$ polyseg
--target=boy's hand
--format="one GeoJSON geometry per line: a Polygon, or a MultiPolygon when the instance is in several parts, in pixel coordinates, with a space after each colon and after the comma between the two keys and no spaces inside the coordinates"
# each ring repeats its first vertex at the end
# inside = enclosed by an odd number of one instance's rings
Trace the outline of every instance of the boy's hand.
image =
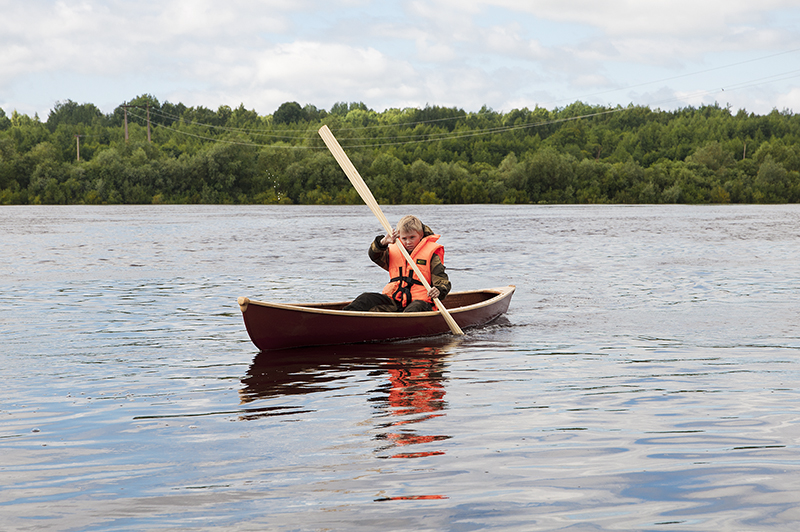
{"type": "Polygon", "coordinates": [[[431,299],[435,299],[439,297],[440,293],[439,289],[435,287],[432,286],[428,291],[428,295],[431,299]]]}
{"type": "Polygon", "coordinates": [[[395,242],[399,236],[397,229],[394,229],[391,234],[389,234],[385,235],[381,241],[381,245],[385,247],[395,242]]]}

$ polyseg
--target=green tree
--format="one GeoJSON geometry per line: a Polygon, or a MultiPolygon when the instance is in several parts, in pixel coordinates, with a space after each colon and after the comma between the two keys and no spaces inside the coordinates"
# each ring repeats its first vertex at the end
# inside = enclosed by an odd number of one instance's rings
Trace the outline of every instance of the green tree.
{"type": "Polygon", "coordinates": [[[305,119],[302,106],[296,102],[287,102],[280,105],[273,115],[273,120],[275,124],[290,124],[299,122],[305,119]]]}
{"type": "Polygon", "coordinates": [[[5,112],[1,107],[0,109],[0,131],[4,131],[9,129],[11,127],[12,123],[11,121],[7,116],[5,112]]]}
{"type": "Polygon", "coordinates": [[[363,102],[335,103],[330,112],[288,101],[273,115],[261,116],[240,104],[238,108],[221,105],[214,110],[164,102],[146,93],[129,101],[129,141],[123,140],[123,107],[104,117],[94,105],[58,101],[45,123],[14,111],[9,118],[0,110],[0,203],[112,203],[167,202],[352,203],[360,200],[316,134],[322,120],[331,127],[380,199],[388,203],[527,202],[569,203],[629,202],[800,202],[800,119],[788,110],[762,116],[712,105],[665,112],[637,106],[613,107],[592,106],[579,102],[551,110],[538,107],[501,113],[484,106],[478,113],[438,106],[371,111],[363,102]],[[150,108],[152,143],[146,142],[146,107],[150,108]],[[76,161],[75,135],[81,135],[81,162],[76,161]]]}
{"type": "Polygon", "coordinates": [[[50,132],[55,132],[59,125],[81,125],[88,126],[98,122],[104,119],[103,113],[93,104],[87,103],[80,105],[70,99],[63,102],[57,102],[55,106],[50,112],[46,123],[50,132]]]}
{"type": "Polygon", "coordinates": [[[774,160],[771,155],[767,155],[764,160],[760,165],[755,183],[757,191],[761,193],[759,201],[767,203],[778,203],[786,201],[787,193],[787,187],[789,184],[789,172],[779,163],[774,160]]]}
{"type": "Polygon", "coordinates": [[[573,184],[575,159],[572,155],[559,153],[555,148],[547,147],[536,152],[526,165],[528,177],[526,185],[526,192],[533,201],[538,201],[540,197],[550,191],[559,190],[564,190],[573,184]]]}

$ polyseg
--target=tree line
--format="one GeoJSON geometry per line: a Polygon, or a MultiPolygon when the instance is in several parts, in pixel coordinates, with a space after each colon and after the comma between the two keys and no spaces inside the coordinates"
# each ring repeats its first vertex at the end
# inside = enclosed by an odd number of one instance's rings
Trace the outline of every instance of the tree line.
{"type": "Polygon", "coordinates": [[[45,120],[14,112],[9,116],[0,108],[0,204],[282,203],[287,204],[353,204],[362,201],[316,133],[323,123],[332,129],[380,204],[459,203],[783,203],[800,201],[800,117],[787,110],[758,115],[715,105],[666,111],[640,106],[594,106],[579,102],[550,110],[539,107],[516,109],[503,113],[484,107],[478,112],[435,106],[374,111],[361,102],[335,104],[329,111],[288,101],[268,116],[243,107],[210,109],[160,101],[144,94],[106,114],[90,103],[58,102],[45,120]]]}

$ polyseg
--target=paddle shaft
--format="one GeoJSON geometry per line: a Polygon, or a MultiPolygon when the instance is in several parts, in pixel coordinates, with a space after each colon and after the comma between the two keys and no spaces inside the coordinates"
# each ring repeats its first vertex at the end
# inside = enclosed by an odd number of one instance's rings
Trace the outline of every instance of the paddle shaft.
{"type": "MultiPolygon", "coordinates": [[[[389,235],[393,234],[393,228],[386,218],[368,187],[326,124],[319,131],[320,136],[363,200],[377,218],[389,235]]],[[[438,298],[433,298],[437,308],[444,318],[453,333],[462,336],[463,332],[438,298]]],[[[399,244],[397,246],[422,283],[426,291],[431,289],[430,285],[403,245],[399,244]]]]}

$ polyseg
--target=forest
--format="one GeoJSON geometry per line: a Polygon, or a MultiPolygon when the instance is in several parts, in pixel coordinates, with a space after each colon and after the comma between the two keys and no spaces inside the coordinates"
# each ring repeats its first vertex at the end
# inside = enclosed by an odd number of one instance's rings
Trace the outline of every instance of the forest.
{"type": "Polygon", "coordinates": [[[373,111],[361,102],[335,104],[329,111],[289,101],[267,116],[243,107],[210,109],[163,102],[145,93],[104,115],[94,104],[58,101],[45,121],[13,111],[10,116],[0,108],[0,204],[156,204],[160,203],[311,204],[357,204],[360,198],[316,133],[323,123],[329,125],[380,204],[465,203],[794,203],[800,201],[800,116],[787,110],[758,115],[715,105],[666,111],[640,106],[597,106],[578,102],[551,110],[539,107],[496,112],[486,106],[477,112],[434,106],[373,111]]]}

